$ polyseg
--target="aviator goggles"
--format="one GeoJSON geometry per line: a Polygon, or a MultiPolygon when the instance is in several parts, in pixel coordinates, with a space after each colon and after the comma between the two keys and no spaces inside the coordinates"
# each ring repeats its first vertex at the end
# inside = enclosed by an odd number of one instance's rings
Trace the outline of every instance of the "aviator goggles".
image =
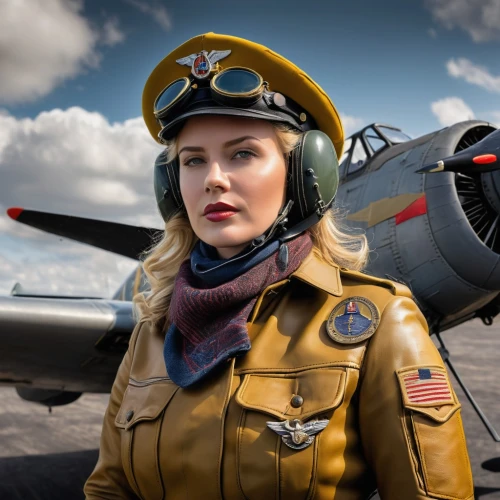
{"type": "Polygon", "coordinates": [[[256,71],[243,67],[231,67],[223,70],[215,75],[209,80],[199,80],[192,77],[182,77],[172,82],[160,92],[154,103],[154,116],[163,129],[189,108],[194,100],[193,106],[211,101],[216,105],[235,108],[248,108],[258,103],[261,99],[265,101],[265,109],[273,108],[292,117],[294,122],[298,124],[306,121],[305,113],[296,112],[290,108],[291,101],[285,98],[282,94],[268,91],[268,84],[256,71]]]}

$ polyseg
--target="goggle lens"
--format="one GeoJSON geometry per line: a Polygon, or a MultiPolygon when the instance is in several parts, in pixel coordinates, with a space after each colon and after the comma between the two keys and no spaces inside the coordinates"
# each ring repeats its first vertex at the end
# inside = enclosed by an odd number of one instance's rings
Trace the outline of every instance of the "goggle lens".
{"type": "Polygon", "coordinates": [[[158,114],[167,109],[183,94],[187,86],[191,82],[186,78],[182,78],[177,80],[172,83],[166,88],[163,91],[158,97],[155,103],[154,108],[154,112],[158,114]]]}
{"type": "Polygon", "coordinates": [[[219,74],[214,77],[214,87],[218,90],[231,95],[242,95],[250,93],[259,89],[262,84],[262,78],[257,74],[251,71],[244,69],[231,68],[219,74]]]}
{"type": "MultiPolygon", "coordinates": [[[[193,95],[193,89],[198,89],[198,85],[200,85],[199,91],[209,92],[212,99],[217,103],[224,106],[232,106],[247,107],[253,105],[262,97],[267,85],[259,74],[250,69],[239,67],[232,67],[224,70],[214,76],[210,81],[210,87],[205,87],[191,78],[184,77],[176,80],[166,87],[158,96],[154,104],[154,114],[161,127],[165,128],[182,106],[189,104],[193,95]]],[[[206,99],[205,95],[200,94],[200,100],[206,99]]]]}

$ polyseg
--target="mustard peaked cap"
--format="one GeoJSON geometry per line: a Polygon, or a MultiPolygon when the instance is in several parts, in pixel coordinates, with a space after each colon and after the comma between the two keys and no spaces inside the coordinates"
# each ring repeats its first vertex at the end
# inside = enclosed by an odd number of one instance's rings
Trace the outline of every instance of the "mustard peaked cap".
{"type": "Polygon", "coordinates": [[[304,108],[304,112],[311,114],[320,130],[327,134],[333,142],[338,157],[341,157],[344,140],[344,132],[338,112],[325,91],[304,72],[290,61],[262,45],[237,37],[212,33],[208,33],[190,39],[170,53],[158,64],[149,77],[144,88],[142,102],[143,117],[153,138],[159,142],[158,134],[161,129],[154,116],[154,102],[161,91],[170,83],[177,79],[191,75],[191,68],[177,64],[176,60],[204,50],[231,50],[231,54],[219,62],[222,68],[238,66],[252,69],[258,73],[268,82],[271,91],[279,92],[290,98],[304,108]]]}

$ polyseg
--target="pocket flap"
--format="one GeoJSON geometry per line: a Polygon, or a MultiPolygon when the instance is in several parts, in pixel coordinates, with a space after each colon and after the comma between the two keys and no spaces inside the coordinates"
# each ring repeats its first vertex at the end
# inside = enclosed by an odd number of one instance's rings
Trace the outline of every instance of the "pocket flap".
{"type": "Polygon", "coordinates": [[[461,404],[457,402],[457,403],[448,405],[444,405],[439,407],[416,407],[409,405],[405,405],[406,408],[413,411],[426,416],[430,418],[436,422],[443,423],[450,419],[455,412],[461,408],[461,404]]]}
{"type": "Polygon", "coordinates": [[[115,419],[115,425],[120,428],[129,429],[140,421],[156,419],[167,405],[178,388],[176,384],[168,382],[155,383],[140,385],[136,385],[130,382],[124,394],[122,403],[115,419]]]}
{"type": "Polygon", "coordinates": [[[345,390],[346,374],[345,370],[341,368],[321,368],[290,374],[247,374],[236,395],[236,402],[245,408],[263,412],[281,419],[286,419],[291,416],[306,419],[315,415],[338,407],[342,402],[345,390]]]}

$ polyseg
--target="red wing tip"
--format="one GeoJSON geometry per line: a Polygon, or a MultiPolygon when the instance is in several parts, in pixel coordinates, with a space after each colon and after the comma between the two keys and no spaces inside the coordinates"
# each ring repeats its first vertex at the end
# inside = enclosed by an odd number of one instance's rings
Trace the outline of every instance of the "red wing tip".
{"type": "Polygon", "coordinates": [[[14,220],[16,220],[18,219],[20,215],[24,210],[23,208],[16,207],[12,207],[8,209],[7,210],[7,215],[14,220]]]}

